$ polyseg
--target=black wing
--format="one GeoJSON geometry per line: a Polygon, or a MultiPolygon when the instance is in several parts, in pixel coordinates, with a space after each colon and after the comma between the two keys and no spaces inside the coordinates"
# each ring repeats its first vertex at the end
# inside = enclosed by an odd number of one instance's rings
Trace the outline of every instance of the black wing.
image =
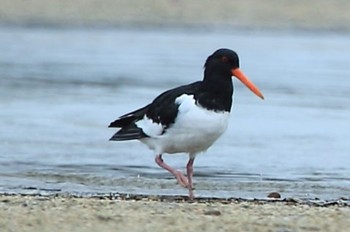
{"type": "Polygon", "coordinates": [[[122,128],[109,140],[121,140],[140,139],[148,136],[134,123],[139,120],[143,119],[145,115],[155,123],[159,123],[163,125],[165,129],[175,122],[176,117],[178,112],[179,105],[175,103],[175,99],[183,94],[196,94],[200,86],[201,82],[200,81],[191,84],[178,87],[167,91],[158,96],[152,103],[144,107],[137,110],[124,115],[110,124],[109,127],[122,128]]]}
{"type": "Polygon", "coordinates": [[[148,110],[146,114],[148,118],[152,119],[155,123],[160,123],[166,127],[166,128],[175,122],[176,117],[178,112],[179,105],[175,103],[175,99],[183,94],[196,94],[198,91],[201,82],[196,82],[191,84],[178,87],[167,91],[158,96],[152,103],[148,110]]]}
{"type": "Polygon", "coordinates": [[[151,104],[149,104],[149,105],[129,113],[122,116],[118,119],[110,123],[109,127],[112,128],[122,128],[109,139],[112,141],[119,141],[136,139],[140,139],[146,136],[140,128],[138,128],[134,122],[143,118],[143,117],[147,111],[147,110],[151,104]]]}

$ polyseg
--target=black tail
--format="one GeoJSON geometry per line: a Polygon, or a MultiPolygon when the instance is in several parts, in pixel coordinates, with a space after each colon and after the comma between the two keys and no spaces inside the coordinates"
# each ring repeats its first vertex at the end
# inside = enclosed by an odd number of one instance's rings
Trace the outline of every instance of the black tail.
{"type": "Polygon", "coordinates": [[[124,127],[121,129],[110,138],[110,141],[121,141],[128,140],[141,139],[147,137],[147,135],[143,132],[141,128],[139,128],[133,123],[127,127],[124,127]]]}
{"type": "Polygon", "coordinates": [[[116,128],[122,128],[110,138],[110,141],[122,141],[127,140],[140,139],[148,136],[142,131],[143,130],[136,126],[135,121],[142,119],[146,113],[147,109],[148,109],[149,105],[129,113],[122,116],[116,120],[110,123],[109,127],[116,128]]]}

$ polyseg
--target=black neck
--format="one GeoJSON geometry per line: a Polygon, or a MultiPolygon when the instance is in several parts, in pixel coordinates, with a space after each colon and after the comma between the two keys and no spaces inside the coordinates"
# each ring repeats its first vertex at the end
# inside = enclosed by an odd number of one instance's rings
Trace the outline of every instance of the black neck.
{"type": "Polygon", "coordinates": [[[204,107],[210,110],[221,111],[230,111],[232,104],[233,86],[231,74],[230,70],[223,68],[218,68],[212,69],[211,67],[207,67],[204,73],[204,77],[201,88],[201,93],[197,98],[199,103],[204,107]]]}

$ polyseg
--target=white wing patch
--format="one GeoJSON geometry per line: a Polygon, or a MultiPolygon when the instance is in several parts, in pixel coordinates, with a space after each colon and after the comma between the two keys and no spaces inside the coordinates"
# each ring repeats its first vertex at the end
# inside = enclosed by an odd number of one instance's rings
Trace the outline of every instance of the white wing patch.
{"type": "Polygon", "coordinates": [[[141,128],[145,134],[151,137],[156,137],[162,134],[164,129],[164,126],[161,124],[156,123],[145,115],[144,118],[136,122],[137,127],[141,128]]]}

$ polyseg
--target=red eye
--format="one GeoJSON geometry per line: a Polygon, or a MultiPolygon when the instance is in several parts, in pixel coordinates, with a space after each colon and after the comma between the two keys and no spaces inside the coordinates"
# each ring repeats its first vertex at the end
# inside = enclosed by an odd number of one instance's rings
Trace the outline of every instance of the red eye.
{"type": "Polygon", "coordinates": [[[223,62],[227,62],[228,60],[229,59],[225,56],[222,56],[221,59],[223,62]]]}

